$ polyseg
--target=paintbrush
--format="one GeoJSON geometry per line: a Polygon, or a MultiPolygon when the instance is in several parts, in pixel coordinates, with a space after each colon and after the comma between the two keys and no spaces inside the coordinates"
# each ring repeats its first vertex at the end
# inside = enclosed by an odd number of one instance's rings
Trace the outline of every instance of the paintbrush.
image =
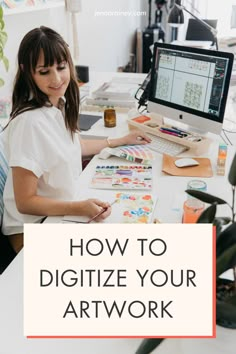
{"type": "MultiPolygon", "coordinates": [[[[94,216],[90,219],[89,220],[87,223],[90,223],[91,222],[107,210],[107,208],[103,208],[99,211],[101,212],[99,212],[94,216]]],[[[119,199],[115,199],[111,204],[110,202],[110,206],[111,206],[117,202],[118,200],[119,199]]]]}

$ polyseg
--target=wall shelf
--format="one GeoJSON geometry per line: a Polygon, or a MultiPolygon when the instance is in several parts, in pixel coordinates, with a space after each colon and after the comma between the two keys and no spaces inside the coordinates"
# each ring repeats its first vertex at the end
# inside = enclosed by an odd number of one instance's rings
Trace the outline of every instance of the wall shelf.
{"type": "Polygon", "coordinates": [[[35,6],[24,6],[13,8],[14,9],[3,8],[4,14],[4,16],[8,16],[20,14],[33,12],[38,11],[44,11],[55,8],[60,8],[65,7],[65,1],[61,0],[62,1],[49,1],[44,4],[40,4],[35,6]]]}

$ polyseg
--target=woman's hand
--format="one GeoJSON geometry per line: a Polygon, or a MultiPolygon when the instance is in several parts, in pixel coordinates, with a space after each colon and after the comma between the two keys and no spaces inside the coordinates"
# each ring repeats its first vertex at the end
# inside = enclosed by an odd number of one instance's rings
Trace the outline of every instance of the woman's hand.
{"type": "Polygon", "coordinates": [[[132,132],[127,135],[124,136],[119,138],[111,138],[103,140],[99,139],[100,140],[94,139],[88,140],[84,139],[80,139],[82,151],[82,155],[85,156],[89,156],[100,153],[101,150],[106,147],[116,147],[124,145],[134,145],[139,144],[144,145],[151,142],[151,140],[143,131],[139,130],[133,130],[132,132]]]}
{"type": "Polygon", "coordinates": [[[139,130],[134,130],[129,134],[123,137],[122,140],[122,144],[125,145],[132,145],[137,144],[144,145],[151,142],[151,140],[143,131],[139,130]]]}
{"type": "Polygon", "coordinates": [[[101,200],[95,199],[90,199],[86,200],[78,202],[79,204],[79,214],[77,215],[89,216],[87,217],[92,218],[96,215],[103,210],[105,211],[103,213],[96,218],[94,220],[98,222],[103,220],[107,218],[111,213],[111,206],[109,203],[100,201],[101,200]]]}

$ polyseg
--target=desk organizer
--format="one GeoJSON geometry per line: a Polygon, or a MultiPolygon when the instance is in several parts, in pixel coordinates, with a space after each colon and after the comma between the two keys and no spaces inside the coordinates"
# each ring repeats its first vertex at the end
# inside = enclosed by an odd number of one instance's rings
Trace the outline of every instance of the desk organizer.
{"type": "Polygon", "coordinates": [[[193,132],[179,129],[186,134],[186,136],[180,137],[166,133],[162,133],[161,129],[173,129],[173,126],[167,124],[163,124],[163,117],[155,114],[150,113],[149,115],[138,115],[132,118],[128,118],[128,125],[130,130],[135,129],[139,129],[146,132],[183,145],[191,149],[191,153],[198,154],[198,155],[206,151],[211,143],[210,139],[193,132]]]}

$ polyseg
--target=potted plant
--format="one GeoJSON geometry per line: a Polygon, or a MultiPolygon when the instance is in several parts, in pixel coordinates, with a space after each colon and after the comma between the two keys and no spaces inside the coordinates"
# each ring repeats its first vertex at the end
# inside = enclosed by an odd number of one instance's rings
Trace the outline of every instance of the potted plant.
{"type": "MultiPolygon", "coordinates": [[[[232,201],[230,204],[222,199],[204,192],[193,190],[185,190],[188,194],[210,205],[200,216],[197,222],[200,223],[213,223],[216,228],[216,300],[216,323],[220,326],[232,329],[236,329],[236,220],[235,202],[236,180],[236,153],[235,155],[229,171],[228,180],[231,186],[232,192],[232,201]],[[216,217],[217,206],[224,204],[228,205],[231,213],[231,217],[216,217]],[[229,269],[233,269],[233,280],[224,279],[221,275],[229,269]]],[[[143,340],[135,354],[148,354],[158,347],[163,340],[162,338],[152,338],[143,340]]],[[[236,331],[234,335],[236,339],[236,331]]],[[[228,354],[225,351],[224,354],[228,354]]]]}
{"type": "MultiPolygon", "coordinates": [[[[9,62],[4,53],[4,50],[7,39],[7,34],[4,30],[5,26],[5,23],[3,17],[3,9],[1,5],[0,6],[0,65],[2,60],[2,62],[7,72],[9,67],[9,62]]],[[[1,77],[0,80],[0,87],[4,85],[4,81],[1,77]]]]}

